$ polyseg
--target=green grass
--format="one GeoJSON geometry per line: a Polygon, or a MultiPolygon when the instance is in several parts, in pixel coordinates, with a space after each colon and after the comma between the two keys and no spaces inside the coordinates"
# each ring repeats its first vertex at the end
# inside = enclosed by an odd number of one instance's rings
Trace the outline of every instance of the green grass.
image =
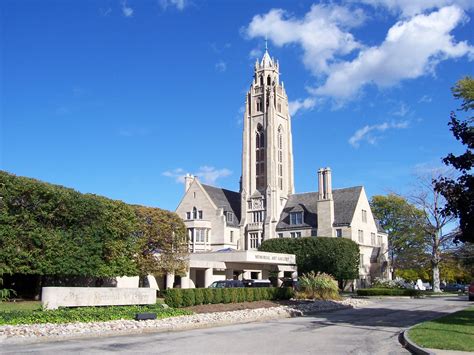
{"type": "Polygon", "coordinates": [[[421,347],[448,350],[474,351],[474,305],[464,310],[430,321],[425,322],[415,326],[408,333],[409,338],[421,347]]]}
{"type": "Polygon", "coordinates": [[[0,312],[9,311],[29,311],[41,309],[41,302],[39,301],[20,301],[16,302],[0,302],[0,312]]]}
{"type": "MultiPolygon", "coordinates": [[[[165,308],[159,303],[153,305],[139,306],[118,306],[63,308],[55,310],[44,310],[40,308],[40,303],[38,302],[31,304],[29,309],[25,307],[19,310],[18,306],[12,307],[11,304],[9,309],[5,308],[0,309],[0,325],[36,324],[43,323],[62,323],[107,321],[125,319],[134,319],[136,313],[140,313],[147,312],[156,313],[158,319],[178,316],[183,315],[192,314],[192,312],[184,310],[169,308],[165,308]]],[[[7,303],[1,303],[3,308],[7,303]]]]}

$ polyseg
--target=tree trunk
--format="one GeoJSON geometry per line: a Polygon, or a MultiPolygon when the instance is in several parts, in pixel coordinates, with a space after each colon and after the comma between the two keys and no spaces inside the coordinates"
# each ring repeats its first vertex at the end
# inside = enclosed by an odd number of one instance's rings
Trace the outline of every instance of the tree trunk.
{"type": "Polygon", "coordinates": [[[433,292],[441,292],[440,285],[439,263],[438,261],[432,261],[432,270],[433,288],[433,292]]]}

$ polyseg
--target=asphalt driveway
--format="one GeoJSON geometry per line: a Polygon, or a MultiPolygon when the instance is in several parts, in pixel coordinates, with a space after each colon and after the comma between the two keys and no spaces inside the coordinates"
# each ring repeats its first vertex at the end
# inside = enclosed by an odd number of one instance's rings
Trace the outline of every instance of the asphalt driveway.
{"type": "Polygon", "coordinates": [[[99,337],[87,339],[75,339],[57,342],[45,342],[33,344],[3,344],[0,349],[0,353],[20,353],[33,352],[43,354],[76,353],[94,353],[114,352],[184,354],[353,354],[408,354],[397,341],[400,330],[420,322],[463,309],[473,303],[467,301],[467,297],[439,297],[437,298],[415,299],[402,298],[374,300],[370,305],[360,309],[349,309],[317,314],[305,317],[225,326],[224,327],[112,337],[99,337]]]}

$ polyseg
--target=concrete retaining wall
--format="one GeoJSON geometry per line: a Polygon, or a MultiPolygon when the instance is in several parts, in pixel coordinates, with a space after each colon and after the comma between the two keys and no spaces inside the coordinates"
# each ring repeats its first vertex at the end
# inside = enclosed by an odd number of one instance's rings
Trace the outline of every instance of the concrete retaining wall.
{"type": "Polygon", "coordinates": [[[128,288],[88,287],[42,287],[42,304],[47,309],[56,309],[59,307],[97,306],[124,305],[139,305],[152,304],[156,303],[156,290],[148,288],[128,288]]]}

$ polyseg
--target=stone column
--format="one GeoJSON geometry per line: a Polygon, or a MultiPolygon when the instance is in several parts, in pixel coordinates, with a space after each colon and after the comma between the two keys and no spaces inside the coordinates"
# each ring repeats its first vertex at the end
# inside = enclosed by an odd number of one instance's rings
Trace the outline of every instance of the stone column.
{"type": "Polygon", "coordinates": [[[168,289],[173,288],[174,281],[175,277],[174,273],[167,273],[166,276],[166,288],[168,289]]]}
{"type": "Polygon", "coordinates": [[[284,277],[284,271],[278,271],[278,276],[277,283],[278,287],[281,287],[283,283],[281,279],[282,278],[284,277]]]}
{"type": "Polygon", "coordinates": [[[213,268],[207,268],[206,270],[205,268],[204,281],[204,287],[206,287],[210,286],[213,281],[213,268]]]}
{"type": "Polygon", "coordinates": [[[230,280],[228,279],[232,280],[234,275],[233,276],[233,271],[235,270],[231,269],[226,269],[225,272],[226,279],[230,280]]]}
{"type": "Polygon", "coordinates": [[[184,289],[190,288],[190,271],[188,270],[186,270],[185,275],[181,277],[181,288],[184,289]]]}

